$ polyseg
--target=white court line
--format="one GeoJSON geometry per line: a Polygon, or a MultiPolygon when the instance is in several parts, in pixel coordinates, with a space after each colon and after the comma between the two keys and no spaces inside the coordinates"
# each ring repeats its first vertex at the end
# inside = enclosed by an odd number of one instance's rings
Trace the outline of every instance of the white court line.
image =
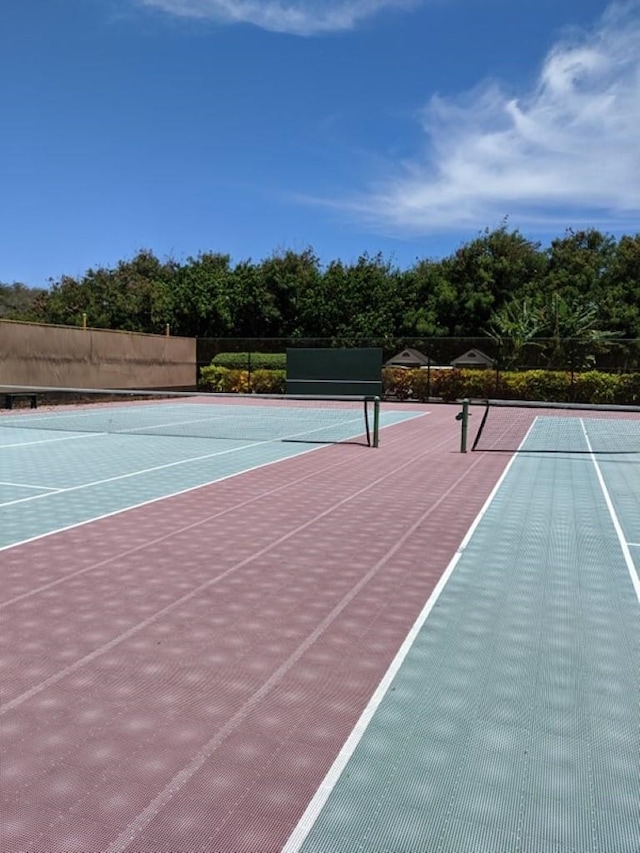
{"type": "Polygon", "coordinates": [[[464,537],[456,553],[448,565],[374,693],[355,726],[298,823],[282,848],[281,853],[297,853],[308,836],[347,764],[354,752],[379,706],[438,599],[474,533],[490,506],[516,458],[514,454],[464,537]]]}
{"type": "Polygon", "coordinates": [[[0,486],[7,486],[19,488],[39,490],[42,491],[57,492],[62,490],[57,488],[23,483],[18,483],[6,481],[0,481],[0,486]]]}
{"type": "Polygon", "coordinates": [[[629,542],[627,543],[629,547],[640,547],[640,543],[629,542]]]}
{"type": "MultiPolygon", "coordinates": [[[[379,571],[424,521],[459,485],[480,460],[478,458],[441,497],[424,512],[421,516],[343,597],[330,612],[311,632],[289,656],[225,723],[223,727],[214,735],[156,796],[147,806],[106,849],[104,853],[122,853],[131,846],[135,839],[184,786],[188,783],[226,738],[259,704],[269,694],[278,686],[282,679],[379,571]]],[[[393,471],[383,475],[285,535],[273,545],[279,544],[331,514],[350,501],[378,485],[404,468],[415,465],[415,460],[411,460],[393,471]]],[[[272,546],[268,546],[253,556],[244,560],[243,564],[258,557],[272,546]]],[[[431,448],[419,455],[423,456],[431,452],[431,448]]],[[[448,437],[439,444],[450,442],[448,437]]]]}
{"type": "MultiPolygon", "coordinates": [[[[266,444],[270,442],[255,442],[238,447],[173,462],[138,470],[124,474],[67,488],[60,488],[57,493],[68,493],[104,484],[138,476],[173,467],[232,453],[260,445],[266,444]]],[[[19,499],[1,504],[0,507],[12,506],[21,503],[38,500],[50,496],[45,494],[19,499]]]]}
{"type": "MultiPolygon", "coordinates": [[[[90,438],[95,438],[105,434],[103,433],[90,433],[86,434],[82,434],[60,437],[39,440],[7,444],[0,444],[0,449],[15,447],[28,447],[36,445],[63,441],[76,440],[90,438]]],[[[24,427],[20,428],[17,428],[24,430],[24,427]]]]}
{"type": "MultiPolygon", "coordinates": [[[[303,450],[297,450],[293,456],[287,456],[259,464],[228,474],[173,492],[165,494],[121,508],[62,527],[41,533],[23,540],[17,541],[0,547],[0,552],[24,545],[37,540],[96,522],[161,501],[179,496],[253,471],[313,452],[324,449],[325,445],[319,445],[303,450]]],[[[242,448],[224,451],[224,453],[229,453],[242,448]]]]}
{"type": "MultiPolygon", "coordinates": [[[[270,495],[326,472],[339,465],[343,465],[342,461],[336,461],[310,473],[246,500],[211,515],[197,522],[193,522],[170,533],[136,546],[129,551],[125,551],[107,558],[86,568],[77,571],[0,603],[0,610],[28,597],[64,583],[70,579],[94,570],[96,568],[179,534],[210,522],[230,512],[234,512],[258,500],[263,500],[270,495]]],[[[5,550],[52,535],[157,502],[166,498],[170,498],[229,479],[233,477],[265,467],[321,449],[319,446],[298,453],[293,457],[286,457],[281,460],[274,460],[192,487],[173,494],[161,496],[131,507],[126,507],[96,518],[92,518],[69,526],[44,533],[27,540],[0,547],[0,551],[5,550]]]]}
{"type": "MultiPolygon", "coordinates": [[[[295,458],[324,448],[328,445],[320,444],[303,450],[297,450],[293,457],[289,456],[265,462],[188,487],[134,504],[119,508],[115,510],[58,528],[53,529],[6,545],[0,545],[0,552],[24,545],[56,534],[64,532],[108,518],[167,499],[173,498],[210,485],[284,461],[291,458],[295,458]]],[[[213,456],[235,452],[253,446],[268,444],[270,442],[257,442],[241,447],[218,452],[208,456],[213,456]]],[[[94,483],[86,484],[62,491],[71,491],[108,481],[98,481],[94,483]]],[[[29,500],[34,498],[26,498],[8,504],[0,505],[0,507],[15,504],[29,500]]],[[[171,465],[183,464],[191,460],[182,460],[171,465]]],[[[138,471],[126,476],[134,476],[145,471],[138,471]]],[[[418,413],[419,417],[430,413],[418,413]]],[[[41,495],[35,497],[47,497],[47,495],[41,495]]]]}
{"type": "MultiPolygon", "coordinates": [[[[17,707],[28,699],[46,689],[71,673],[100,656],[155,622],[162,616],[174,610],[239,569],[262,556],[280,544],[289,540],[296,535],[388,479],[404,468],[416,465],[414,458],[395,469],[378,477],[296,527],[214,577],[204,582],[100,647],[50,676],[42,682],[6,703],[0,706],[0,715],[17,707]]],[[[326,617],[321,624],[326,627],[357,593],[376,573],[380,567],[401,545],[436,507],[455,489],[481,459],[477,459],[449,488],[403,535],[383,558],[374,565],[343,598],[343,603],[336,606],[332,612],[334,616],[326,617]]],[[[315,628],[311,636],[320,635],[325,628],[315,628]]],[[[421,453],[420,457],[429,454],[434,448],[429,448],[421,453]]],[[[194,526],[201,526],[206,522],[200,521],[194,526]]],[[[439,444],[449,442],[448,437],[439,444]]],[[[171,785],[171,789],[174,794],[175,790],[171,785]]],[[[308,637],[302,645],[309,641],[308,637]]]]}
{"type": "Polygon", "coordinates": [[[640,580],[624,534],[607,487],[597,459],[593,451],[584,421],[581,417],[580,421],[592,462],[594,466],[607,508],[609,512],[634,589],[639,602],[640,602],[640,580]]]}
{"type": "MultiPolygon", "coordinates": [[[[263,446],[308,436],[325,429],[325,425],[313,429],[287,435],[283,438],[279,437],[274,439],[254,441],[237,447],[169,463],[120,475],[67,488],[58,489],[56,493],[67,493],[145,474],[193,462],[240,451],[261,445],[263,446]]],[[[11,506],[48,497],[46,493],[25,498],[21,498],[11,501],[0,503],[0,507],[11,506]]],[[[156,428],[196,422],[198,421],[184,421],[138,428],[139,430],[156,428]]],[[[357,417],[341,422],[341,426],[352,423],[360,423],[362,419],[361,414],[357,417]]],[[[340,440],[348,441],[361,434],[357,433],[340,440]]],[[[99,435],[121,434],[117,432],[111,433],[99,433],[99,435]]],[[[122,433],[131,435],[133,429],[122,433]]]]}

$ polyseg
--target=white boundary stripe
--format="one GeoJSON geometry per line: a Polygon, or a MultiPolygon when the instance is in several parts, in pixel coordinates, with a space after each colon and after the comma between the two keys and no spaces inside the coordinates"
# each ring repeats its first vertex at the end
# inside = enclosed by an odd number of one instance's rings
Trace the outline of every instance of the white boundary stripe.
{"type": "Polygon", "coordinates": [[[7,486],[25,489],[30,489],[49,492],[57,492],[62,490],[54,487],[49,487],[38,485],[5,481],[0,481],[0,486],[7,486]]]}
{"type": "MultiPolygon", "coordinates": [[[[406,467],[415,465],[415,459],[427,455],[432,451],[430,447],[416,457],[387,473],[380,476],[316,515],[240,561],[164,607],[160,610],[92,652],[50,676],[44,681],[6,703],[0,707],[0,714],[4,714],[38,693],[59,681],[66,676],[154,622],[161,616],[175,609],[193,598],[202,591],[211,587],[241,567],[263,555],[279,544],[288,540],[301,531],[307,529],[318,521],[343,507],[355,498],[360,496],[406,467]]],[[[473,463],[465,472],[412,526],[396,543],[343,598],[344,603],[353,599],[358,591],[374,576],[380,567],[391,555],[397,551],[406,539],[464,478],[477,463],[473,463]]],[[[332,613],[337,613],[345,608],[346,604],[336,605],[332,613]]],[[[334,617],[326,617],[321,625],[328,625],[334,617]]],[[[312,634],[321,633],[323,629],[315,628],[312,634]]],[[[441,444],[448,442],[448,437],[441,444]]]]}
{"type": "Polygon", "coordinates": [[[298,823],[282,848],[281,853],[297,853],[308,836],[342,773],[364,734],[370,722],[438,599],[472,537],[507,475],[516,457],[513,455],[463,539],[456,553],[448,565],[395,657],[348,738],[298,823]]]}
{"type": "MultiPolygon", "coordinates": [[[[280,463],[306,454],[324,449],[329,445],[320,444],[316,446],[297,450],[291,455],[261,463],[245,469],[215,478],[211,480],[170,493],[117,509],[99,516],[92,517],[75,523],[38,534],[0,547],[0,552],[24,545],[51,536],[127,512],[167,499],[173,498],[201,488],[205,488],[219,482],[257,470],[261,468],[280,463]]],[[[265,444],[268,442],[258,442],[258,444],[265,444]]]]}
{"type": "MultiPolygon", "coordinates": [[[[190,463],[245,450],[256,446],[269,444],[271,442],[259,441],[237,447],[172,462],[144,469],[139,469],[123,474],[66,488],[59,488],[54,494],[68,493],[146,474],[190,463]]],[[[5,507],[49,497],[49,494],[42,494],[3,503],[0,507],[5,507]]]]}
{"type": "Polygon", "coordinates": [[[179,496],[200,489],[205,488],[219,482],[257,470],[293,458],[322,449],[326,446],[321,445],[302,450],[290,456],[262,463],[192,486],[117,509],[99,516],[92,517],[66,526],[41,533],[23,540],[16,541],[0,547],[0,552],[21,546],[51,536],[127,512],[161,501],[179,496]]]}
{"type": "MultiPolygon", "coordinates": [[[[92,438],[96,438],[104,433],[88,433],[86,434],[80,434],[32,441],[7,444],[0,444],[0,451],[6,448],[21,447],[30,447],[36,445],[64,441],[92,438]]],[[[20,429],[24,432],[24,427],[20,429]]]]}
{"type": "MultiPolygon", "coordinates": [[[[228,735],[280,682],[282,678],[342,612],[355,597],[399,549],[403,543],[462,481],[480,460],[469,466],[459,478],[421,516],[343,597],[330,612],[256,691],[235,713],[212,739],[206,743],[192,759],[157,795],[149,804],[107,848],[103,853],[122,853],[132,845],[136,838],[171,800],[192,778],[228,735]]],[[[342,507],[355,497],[363,494],[403,469],[416,464],[413,458],[394,470],[375,479],[348,497],[343,499],[293,531],[286,534],[274,544],[278,544],[342,507]]],[[[273,546],[268,546],[257,554],[244,560],[243,564],[258,557],[273,546]]],[[[418,458],[428,454],[431,450],[425,450],[418,458]]],[[[439,444],[450,442],[448,437],[439,444]]]]}
{"type": "Polygon", "coordinates": [[[630,552],[628,544],[620,523],[598,462],[591,445],[584,421],[580,419],[581,424],[592,462],[594,466],[607,508],[609,512],[622,552],[638,600],[640,603],[640,579],[630,552]]]}

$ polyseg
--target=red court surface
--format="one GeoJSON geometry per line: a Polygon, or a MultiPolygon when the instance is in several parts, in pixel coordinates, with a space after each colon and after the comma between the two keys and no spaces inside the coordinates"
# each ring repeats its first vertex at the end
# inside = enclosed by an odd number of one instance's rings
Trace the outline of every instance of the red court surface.
{"type": "Polygon", "coordinates": [[[3,739],[1,853],[116,853],[268,853],[280,850],[316,790],[506,464],[506,454],[460,454],[456,407],[440,406],[423,417],[383,430],[380,449],[333,445],[183,494],[9,549],[0,554],[2,584],[0,622],[3,667],[0,730],[3,739]]]}

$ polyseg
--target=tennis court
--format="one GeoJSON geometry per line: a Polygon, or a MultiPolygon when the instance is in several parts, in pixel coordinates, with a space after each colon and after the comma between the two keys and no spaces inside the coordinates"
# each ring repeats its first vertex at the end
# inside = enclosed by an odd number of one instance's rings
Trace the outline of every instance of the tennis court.
{"type": "Polygon", "coordinates": [[[366,430],[319,409],[294,415],[277,402],[239,401],[221,418],[233,418],[235,435],[205,426],[211,417],[196,398],[178,415],[167,407],[141,422],[145,400],[125,407],[108,405],[11,413],[0,418],[2,614],[2,853],[91,851],[232,853],[380,851],[437,853],[637,853],[640,848],[640,458],[632,443],[620,451],[619,433],[639,435],[637,415],[622,418],[532,413],[515,430],[484,431],[485,450],[461,455],[456,406],[382,405],[379,448],[365,446],[366,430]],[[268,408],[285,421],[280,432],[264,422],[268,408]],[[615,443],[594,448],[595,437],[608,433],[615,443]]]}

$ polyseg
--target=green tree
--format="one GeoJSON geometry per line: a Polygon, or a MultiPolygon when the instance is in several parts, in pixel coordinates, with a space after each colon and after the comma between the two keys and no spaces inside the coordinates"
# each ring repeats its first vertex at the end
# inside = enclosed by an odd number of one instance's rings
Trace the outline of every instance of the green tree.
{"type": "Polygon", "coordinates": [[[541,289],[548,294],[559,294],[568,301],[584,300],[599,307],[604,289],[609,279],[609,271],[616,252],[616,242],[614,238],[595,229],[574,231],[569,229],[562,238],[553,240],[547,252],[548,266],[541,283],[541,289]]]}
{"type": "Polygon", "coordinates": [[[452,256],[442,261],[443,273],[455,290],[455,299],[450,304],[450,314],[440,317],[440,323],[449,329],[449,333],[455,336],[476,336],[488,324],[493,313],[515,296],[523,296],[534,292],[545,271],[547,263],[545,256],[539,249],[539,245],[528,240],[517,231],[508,231],[506,222],[493,231],[486,231],[479,237],[462,247],[452,256]]]}
{"type": "Polygon", "coordinates": [[[105,268],[89,269],[81,279],[63,275],[58,281],[52,281],[49,291],[40,298],[34,308],[37,318],[43,322],[68,325],[80,325],[85,313],[90,327],[159,333],[171,318],[171,313],[167,293],[169,285],[176,272],[176,265],[172,260],[162,264],[150,251],[142,250],[132,260],[120,261],[114,269],[105,268]]]}
{"type": "Polygon", "coordinates": [[[289,250],[275,253],[259,265],[258,269],[265,303],[263,307],[265,330],[270,336],[285,337],[300,336],[304,334],[301,315],[304,295],[316,291],[321,274],[319,260],[310,247],[299,253],[289,250]]]}
{"type": "Polygon", "coordinates": [[[600,309],[603,325],[619,331],[623,338],[640,338],[640,234],[622,236],[609,257],[600,300],[600,309]]]}
{"type": "Polygon", "coordinates": [[[404,297],[404,310],[399,331],[403,337],[425,337],[444,336],[452,333],[448,322],[455,314],[457,295],[455,287],[446,276],[442,263],[429,260],[420,260],[415,263],[413,267],[401,275],[399,285],[404,297]]]}
{"type": "Polygon", "coordinates": [[[43,288],[31,288],[19,282],[8,284],[0,283],[0,318],[19,320],[26,320],[35,319],[34,307],[46,292],[43,288]]]}
{"type": "Polygon", "coordinates": [[[201,253],[176,269],[175,274],[164,290],[170,324],[173,334],[191,337],[213,337],[231,335],[235,332],[235,309],[232,296],[232,273],[229,255],[211,253],[201,253]]]}

